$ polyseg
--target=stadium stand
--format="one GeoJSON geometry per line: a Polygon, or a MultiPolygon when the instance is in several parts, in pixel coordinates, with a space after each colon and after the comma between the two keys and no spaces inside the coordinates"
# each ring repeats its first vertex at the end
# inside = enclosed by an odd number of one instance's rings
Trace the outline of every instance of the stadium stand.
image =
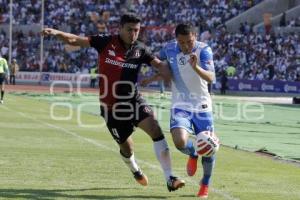
{"type": "MultiPolygon", "coordinates": [[[[238,79],[261,80],[275,80],[300,81],[300,41],[299,34],[292,32],[287,33],[273,32],[269,34],[262,33],[255,29],[260,22],[254,24],[246,20],[238,24],[238,31],[231,32],[226,26],[227,22],[242,16],[249,11],[255,10],[255,6],[262,6],[265,2],[261,0],[237,0],[233,1],[219,0],[174,1],[158,0],[115,0],[111,1],[105,0],[70,1],[54,0],[47,0],[45,4],[45,26],[57,28],[77,34],[88,35],[103,32],[116,32],[120,15],[127,10],[133,10],[141,15],[143,22],[143,28],[141,32],[141,39],[149,46],[153,52],[158,52],[165,42],[173,38],[174,25],[180,22],[190,22],[199,28],[199,36],[202,41],[207,42],[211,45],[215,54],[215,63],[217,75],[229,67],[234,67],[236,72],[231,78],[238,79]]],[[[96,65],[97,53],[91,49],[73,51],[55,40],[46,38],[44,46],[44,60],[43,71],[51,72],[88,73],[88,70],[96,65]]],[[[21,71],[39,71],[39,51],[40,39],[37,31],[27,31],[20,29],[13,33],[13,45],[12,57],[17,57],[21,71]]],[[[41,2],[36,0],[26,0],[24,1],[14,1],[13,10],[16,14],[13,21],[14,25],[23,25],[38,24],[41,17],[41,2]]],[[[0,0],[1,9],[0,24],[9,24],[9,15],[8,0],[0,0]]],[[[2,30],[0,34],[1,50],[2,55],[8,55],[8,33],[2,30]]],[[[285,27],[294,28],[300,25],[300,18],[293,18],[287,17],[285,27]]],[[[297,8],[297,3],[291,8],[287,6],[287,12],[289,17],[292,10],[297,8]]],[[[274,31],[281,27],[279,23],[272,27],[274,31]]],[[[282,12],[278,15],[282,17],[282,12]]]]}

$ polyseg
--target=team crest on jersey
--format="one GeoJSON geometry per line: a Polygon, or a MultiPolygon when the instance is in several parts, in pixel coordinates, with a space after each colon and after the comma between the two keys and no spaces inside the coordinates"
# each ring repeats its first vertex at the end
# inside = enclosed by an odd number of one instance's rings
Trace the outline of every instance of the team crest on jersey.
{"type": "Polygon", "coordinates": [[[108,54],[111,56],[115,56],[114,57],[116,56],[115,51],[111,50],[108,50],[108,54]]]}
{"type": "Polygon", "coordinates": [[[181,65],[185,65],[186,63],[186,59],[183,55],[183,57],[180,57],[179,60],[179,64],[181,65]]]}

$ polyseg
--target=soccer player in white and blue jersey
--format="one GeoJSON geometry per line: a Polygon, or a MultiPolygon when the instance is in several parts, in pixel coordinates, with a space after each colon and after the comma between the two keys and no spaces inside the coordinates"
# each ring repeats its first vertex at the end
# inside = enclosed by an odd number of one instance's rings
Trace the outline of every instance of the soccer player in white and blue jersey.
{"type": "MultiPolygon", "coordinates": [[[[194,134],[196,135],[204,131],[214,132],[212,112],[212,104],[211,97],[208,91],[208,83],[211,83],[214,79],[214,67],[212,50],[207,44],[196,41],[196,32],[192,26],[185,24],[179,24],[175,29],[176,40],[167,44],[160,52],[160,58],[168,61],[170,70],[172,74],[172,104],[171,111],[170,128],[174,143],[177,149],[189,156],[187,167],[187,172],[189,176],[193,176],[197,169],[197,165],[198,155],[194,148],[193,141],[189,138],[189,134],[194,134]]],[[[215,162],[215,155],[208,157],[202,156],[202,163],[204,174],[200,184],[200,188],[198,194],[199,197],[204,198],[208,198],[208,188],[213,169],[215,162]]]]}

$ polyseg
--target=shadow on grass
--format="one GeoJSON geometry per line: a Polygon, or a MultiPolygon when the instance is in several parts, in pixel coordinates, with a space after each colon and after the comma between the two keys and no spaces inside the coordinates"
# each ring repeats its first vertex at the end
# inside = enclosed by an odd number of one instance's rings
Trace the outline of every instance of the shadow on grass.
{"type": "Polygon", "coordinates": [[[130,195],[132,194],[124,195],[119,195],[117,194],[117,190],[124,190],[133,189],[131,188],[119,188],[115,187],[117,188],[98,188],[76,189],[0,189],[0,196],[1,198],[10,199],[15,199],[15,198],[19,199],[42,200],[52,200],[57,198],[62,199],[96,199],[98,200],[113,199],[165,199],[169,198],[167,196],[141,195],[130,195]],[[116,190],[115,192],[110,195],[106,195],[96,194],[92,195],[84,194],[71,194],[72,192],[76,192],[76,193],[80,192],[91,191],[101,191],[104,190],[116,190]]]}

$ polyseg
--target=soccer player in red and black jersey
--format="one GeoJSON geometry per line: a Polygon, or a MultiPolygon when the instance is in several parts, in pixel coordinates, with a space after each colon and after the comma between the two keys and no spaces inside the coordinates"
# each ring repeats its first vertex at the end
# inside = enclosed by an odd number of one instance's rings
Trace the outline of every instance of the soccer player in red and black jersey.
{"type": "Polygon", "coordinates": [[[134,132],[134,127],[138,127],[145,131],[153,140],[155,153],[162,167],[167,183],[168,190],[173,191],[185,185],[184,181],[173,175],[169,149],[161,128],[154,116],[152,110],[138,92],[136,84],[138,73],[142,64],[145,63],[153,66],[159,69],[165,64],[149,52],[143,43],[137,41],[140,29],[140,18],[131,12],[122,16],[120,22],[120,29],[118,35],[99,35],[87,37],[83,37],[49,28],[45,28],[41,33],[46,36],[50,35],[54,36],[66,43],[71,45],[83,47],[93,47],[98,51],[99,57],[99,68],[101,116],[105,119],[107,127],[115,141],[119,144],[121,158],[129,168],[133,174],[137,182],[145,186],[149,183],[147,176],[143,174],[134,157],[133,146],[133,141],[130,135],[134,132]]]}

